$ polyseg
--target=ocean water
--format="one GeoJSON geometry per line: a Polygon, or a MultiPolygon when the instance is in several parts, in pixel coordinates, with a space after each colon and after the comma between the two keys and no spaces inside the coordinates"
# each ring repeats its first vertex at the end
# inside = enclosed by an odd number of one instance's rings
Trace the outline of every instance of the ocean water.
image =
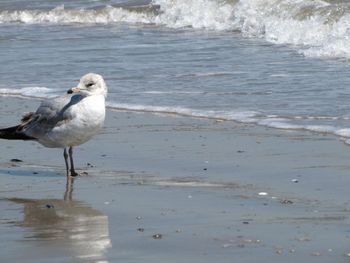
{"type": "Polygon", "coordinates": [[[88,72],[95,72],[103,75],[109,87],[108,107],[129,110],[167,112],[183,115],[242,122],[282,129],[294,129],[307,130],[319,133],[331,133],[347,141],[350,137],[350,1],[344,0],[155,0],[83,0],[77,1],[51,0],[1,0],[0,5],[0,94],[32,98],[44,98],[59,95],[75,84],[82,75],[88,72]]]}

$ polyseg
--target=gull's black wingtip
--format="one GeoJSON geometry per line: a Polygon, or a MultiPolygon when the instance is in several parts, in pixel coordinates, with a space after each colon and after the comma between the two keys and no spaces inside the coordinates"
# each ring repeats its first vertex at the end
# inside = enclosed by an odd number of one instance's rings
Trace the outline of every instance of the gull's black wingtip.
{"type": "Polygon", "coordinates": [[[18,126],[9,127],[9,128],[0,129],[0,139],[15,140],[36,140],[36,139],[27,135],[22,132],[17,131],[20,129],[20,125],[16,125],[18,126]]]}

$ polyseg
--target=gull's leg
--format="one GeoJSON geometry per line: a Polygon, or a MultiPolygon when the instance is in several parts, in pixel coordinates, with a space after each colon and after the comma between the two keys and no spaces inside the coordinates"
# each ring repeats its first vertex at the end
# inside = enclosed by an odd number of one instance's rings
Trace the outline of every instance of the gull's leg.
{"type": "Polygon", "coordinates": [[[70,172],[71,172],[71,176],[73,176],[73,177],[78,175],[79,174],[75,172],[73,158],[73,148],[71,147],[69,147],[69,155],[71,167],[70,172]]]}
{"type": "Polygon", "coordinates": [[[63,156],[64,156],[66,168],[66,174],[68,178],[69,175],[69,169],[68,158],[68,154],[66,148],[64,148],[63,156]]]}

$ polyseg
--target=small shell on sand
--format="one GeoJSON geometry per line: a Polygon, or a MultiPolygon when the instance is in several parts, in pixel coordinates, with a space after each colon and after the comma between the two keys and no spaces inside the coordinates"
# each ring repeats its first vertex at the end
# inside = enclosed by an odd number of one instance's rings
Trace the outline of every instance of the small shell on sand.
{"type": "Polygon", "coordinates": [[[258,195],[261,196],[267,196],[269,194],[266,192],[259,192],[258,195]]]}

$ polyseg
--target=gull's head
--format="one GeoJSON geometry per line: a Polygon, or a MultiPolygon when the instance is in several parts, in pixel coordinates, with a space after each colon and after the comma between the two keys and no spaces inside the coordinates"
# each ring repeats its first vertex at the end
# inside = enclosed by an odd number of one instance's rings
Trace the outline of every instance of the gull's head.
{"type": "Polygon", "coordinates": [[[78,83],[77,87],[72,88],[67,91],[68,94],[78,93],[84,96],[98,95],[102,95],[107,96],[107,87],[103,78],[101,75],[93,73],[89,73],[81,77],[79,84],[78,83]]]}

